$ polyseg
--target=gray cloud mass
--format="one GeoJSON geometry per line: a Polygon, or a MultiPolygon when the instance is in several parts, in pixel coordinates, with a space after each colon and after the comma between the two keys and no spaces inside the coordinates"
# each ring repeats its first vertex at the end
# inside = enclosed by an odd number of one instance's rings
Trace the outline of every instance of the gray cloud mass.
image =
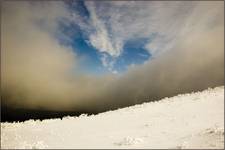
{"type": "Polygon", "coordinates": [[[224,85],[224,2],[210,2],[206,1],[196,2],[128,2],[124,3],[114,1],[101,3],[88,1],[85,4],[92,18],[88,21],[84,21],[75,13],[71,14],[68,9],[62,1],[38,2],[8,2],[4,1],[2,4],[1,49],[1,79],[2,103],[9,106],[15,107],[53,110],[96,111],[98,112],[131,105],[148,101],[157,100],[161,98],[187,92],[202,90],[209,87],[224,85]],[[61,45],[55,36],[55,33],[60,33],[58,26],[59,21],[62,19],[80,25],[83,31],[86,32],[91,44],[98,49],[99,52],[105,52],[115,57],[119,56],[123,49],[124,43],[129,39],[141,37],[148,37],[157,32],[159,36],[145,45],[147,51],[154,56],[142,65],[131,65],[125,73],[121,74],[107,74],[99,76],[90,74],[81,74],[77,68],[79,64],[79,59],[76,54],[76,50],[72,50],[70,46],[61,45]],[[89,29],[95,29],[95,32],[88,32],[89,29]],[[40,23],[44,24],[43,28],[40,23]]]}

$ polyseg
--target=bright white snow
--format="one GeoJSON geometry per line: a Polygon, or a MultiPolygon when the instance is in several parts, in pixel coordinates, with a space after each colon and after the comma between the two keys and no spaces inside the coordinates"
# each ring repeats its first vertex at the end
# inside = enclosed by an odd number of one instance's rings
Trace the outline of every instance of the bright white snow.
{"type": "Polygon", "coordinates": [[[180,95],[170,98],[165,98],[160,101],[146,103],[134,106],[90,116],[82,115],[79,117],[66,117],[62,119],[53,119],[41,121],[36,121],[30,120],[23,123],[1,123],[1,148],[71,148],[155,148],[224,148],[224,87],[218,87],[213,89],[209,89],[202,92],[180,95]]]}

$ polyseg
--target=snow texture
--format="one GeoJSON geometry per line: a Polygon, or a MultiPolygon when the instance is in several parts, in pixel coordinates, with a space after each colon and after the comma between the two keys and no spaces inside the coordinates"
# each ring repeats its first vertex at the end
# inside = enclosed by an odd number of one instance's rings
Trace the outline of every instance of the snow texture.
{"type": "Polygon", "coordinates": [[[112,149],[121,148],[170,148],[174,149],[191,148],[198,148],[202,149],[211,148],[224,148],[224,86],[216,88],[194,93],[179,95],[169,98],[165,98],[159,101],[146,103],[95,115],[88,116],[84,114],[78,117],[65,117],[62,119],[52,119],[41,121],[30,120],[20,123],[1,123],[1,148],[5,149],[8,148],[12,149],[17,148],[41,149],[46,148],[114,148],[112,149]]]}

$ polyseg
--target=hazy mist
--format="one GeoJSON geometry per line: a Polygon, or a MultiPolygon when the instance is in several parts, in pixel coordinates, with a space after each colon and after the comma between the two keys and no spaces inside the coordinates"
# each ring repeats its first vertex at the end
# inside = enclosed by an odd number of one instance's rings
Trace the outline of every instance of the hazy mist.
{"type": "MultiPolygon", "coordinates": [[[[224,85],[224,9],[223,2],[215,3],[213,8],[209,2],[204,6],[199,2],[187,18],[186,23],[183,25],[182,30],[176,33],[176,39],[173,40],[174,45],[166,51],[154,56],[142,65],[131,65],[125,73],[119,74],[105,74],[103,75],[83,74],[78,71],[79,59],[72,47],[60,44],[55,36],[60,32],[58,29],[58,21],[62,18],[70,22],[70,15],[63,3],[58,1],[44,4],[40,3],[16,2],[2,2],[1,49],[1,78],[2,104],[12,107],[28,108],[52,110],[99,111],[103,111],[154,100],[158,100],[161,98],[187,92],[195,91],[217,86],[224,85]],[[44,29],[40,27],[42,23],[46,26],[44,29]]],[[[176,22],[176,17],[172,18],[176,22]]]]}

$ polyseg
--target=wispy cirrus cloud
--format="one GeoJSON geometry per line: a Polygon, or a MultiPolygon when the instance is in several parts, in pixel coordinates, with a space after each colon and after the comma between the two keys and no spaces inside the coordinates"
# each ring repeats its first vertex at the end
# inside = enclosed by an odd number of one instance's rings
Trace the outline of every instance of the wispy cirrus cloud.
{"type": "Polygon", "coordinates": [[[81,27],[86,34],[89,40],[89,44],[96,48],[97,52],[109,54],[107,57],[112,57],[111,61],[107,61],[108,65],[106,65],[105,58],[106,54],[101,56],[105,57],[101,59],[104,66],[109,68],[109,70],[112,70],[112,65],[123,52],[123,48],[127,41],[132,40],[143,38],[149,39],[149,42],[146,42],[144,47],[151,55],[155,55],[161,52],[172,48],[173,44],[180,33],[182,28],[186,22],[187,18],[191,14],[196,2],[175,2],[171,3],[167,2],[137,2],[133,1],[124,3],[125,2],[117,2],[113,1],[105,2],[99,2],[85,1],[85,7],[89,13],[89,17],[85,17],[85,19],[77,19],[79,15],[75,10],[74,15],[76,18],[75,22],[77,22],[81,27]]]}

